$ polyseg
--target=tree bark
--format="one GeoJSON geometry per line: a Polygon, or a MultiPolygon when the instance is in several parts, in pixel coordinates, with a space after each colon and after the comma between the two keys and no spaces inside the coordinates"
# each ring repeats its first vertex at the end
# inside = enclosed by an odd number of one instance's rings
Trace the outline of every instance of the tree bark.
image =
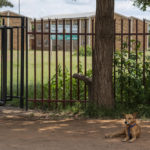
{"type": "Polygon", "coordinates": [[[94,102],[95,102],[100,106],[102,106],[106,108],[113,108],[114,104],[114,100],[112,84],[112,63],[114,44],[114,0],[97,0],[96,17],[96,21],[95,26],[96,24],[95,30],[96,34],[95,41],[95,49],[93,53],[93,77],[92,82],[93,80],[93,86],[92,90],[94,102]]]}

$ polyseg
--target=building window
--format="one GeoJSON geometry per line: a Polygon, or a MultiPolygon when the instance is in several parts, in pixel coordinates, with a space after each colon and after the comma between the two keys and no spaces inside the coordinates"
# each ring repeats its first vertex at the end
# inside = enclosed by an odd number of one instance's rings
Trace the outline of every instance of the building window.
{"type": "Polygon", "coordinates": [[[41,24],[37,24],[37,31],[40,32],[41,30],[41,24]]]}
{"type": "Polygon", "coordinates": [[[56,33],[56,25],[55,24],[51,24],[51,31],[52,33],[56,33]]]}
{"type": "Polygon", "coordinates": [[[49,30],[49,24],[47,22],[44,27],[45,31],[48,32],[49,30]]]}
{"type": "Polygon", "coordinates": [[[41,40],[39,38],[37,41],[37,47],[41,47],[41,40]]]}
{"type": "Polygon", "coordinates": [[[48,47],[49,43],[48,44],[48,39],[45,39],[44,42],[44,47],[48,47]]]}

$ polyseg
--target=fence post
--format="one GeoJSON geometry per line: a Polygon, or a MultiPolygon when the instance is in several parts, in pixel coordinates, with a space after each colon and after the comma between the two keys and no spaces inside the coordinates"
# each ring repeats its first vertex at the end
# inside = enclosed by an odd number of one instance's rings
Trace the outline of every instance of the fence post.
{"type": "Polygon", "coordinates": [[[1,55],[2,61],[1,76],[2,76],[1,79],[2,83],[1,88],[2,86],[1,91],[2,92],[1,95],[2,101],[0,103],[2,105],[6,103],[7,97],[7,29],[5,25],[2,29],[2,39],[1,37],[2,41],[2,53],[1,55]]]}
{"type": "Polygon", "coordinates": [[[20,108],[24,108],[24,17],[22,17],[21,20],[21,79],[20,82],[21,80],[20,85],[20,108]]]}

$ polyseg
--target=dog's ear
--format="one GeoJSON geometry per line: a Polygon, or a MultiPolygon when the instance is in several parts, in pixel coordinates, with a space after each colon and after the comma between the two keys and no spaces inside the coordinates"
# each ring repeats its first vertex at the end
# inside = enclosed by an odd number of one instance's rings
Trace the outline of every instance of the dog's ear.
{"type": "Polygon", "coordinates": [[[132,114],[135,119],[137,115],[137,112],[136,112],[132,114]]]}

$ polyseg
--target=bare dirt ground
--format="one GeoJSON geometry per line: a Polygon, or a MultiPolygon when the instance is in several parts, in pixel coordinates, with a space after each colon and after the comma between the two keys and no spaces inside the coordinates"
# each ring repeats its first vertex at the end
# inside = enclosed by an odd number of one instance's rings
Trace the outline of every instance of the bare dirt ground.
{"type": "Polygon", "coordinates": [[[111,120],[89,119],[83,119],[75,118],[77,119],[70,118],[66,119],[56,118],[55,119],[48,114],[43,114],[38,112],[32,111],[26,112],[15,108],[5,107],[0,107],[0,150],[150,150],[150,121],[142,121],[141,125],[142,127],[142,133],[140,138],[136,142],[132,143],[125,143],[121,142],[121,138],[105,139],[104,137],[105,133],[106,133],[118,130],[121,126],[123,120],[111,120]]]}

